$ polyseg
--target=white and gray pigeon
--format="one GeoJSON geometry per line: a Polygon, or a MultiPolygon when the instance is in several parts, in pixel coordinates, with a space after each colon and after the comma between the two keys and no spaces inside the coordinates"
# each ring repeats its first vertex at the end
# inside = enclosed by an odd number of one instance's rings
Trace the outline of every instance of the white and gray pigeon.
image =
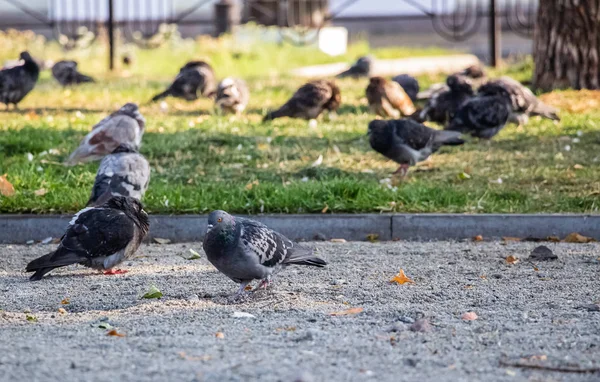
{"type": "Polygon", "coordinates": [[[180,98],[190,101],[196,100],[199,96],[213,97],[216,87],[216,81],[214,72],[211,66],[204,61],[191,61],[181,68],[178,74],[173,82],[165,91],[154,96],[151,101],[153,102],[169,96],[180,98]]]}
{"type": "Polygon", "coordinates": [[[215,105],[224,113],[230,113],[241,114],[245,109],[248,103],[250,95],[249,90],[244,80],[233,78],[224,78],[218,85],[216,94],[215,105]]]}
{"type": "Polygon", "coordinates": [[[239,297],[244,293],[246,286],[254,280],[261,280],[260,284],[256,289],[269,286],[273,275],[289,265],[307,265],[319,267],[324,267],[327,263],[322,259],[313,255],[312,250],[295,244],[283,235],[254,220],[233,216],[224,211],[217,210],[210,213],[208,219],[208,229],[204,238],[203,247],[208,259],[217,269],[235,282],[240,284],[240,288],[234,296],[239,297]]]}
{"type": "Polygon", "coordinates": [[[445,130],[456,131],[467,134],[477,138],[490,139],[494,136],[507,124],[512,112],[510,94],[501,88],[496,95],[484,96],[477,96],[468,100],[457,112],[451,121],[445,128],[445,130]]]}
{"type": "Polygon", "coordinates": [[[370,56],[363,56],[358,58],[358,60],[348,69],[336,75],[337,78],[341,78],[350,77],[355,79],[363,77],[370,77],[373,66],[373,58],[370,56]]]}
{"type": "Polygon", "coordinates": [[[7,110],[9,105],[13,103],[15,110],[18,106],[18,103],[22,101],[25,96],[34,88],[39,77],[40,69],[38,65],[28,52],[25,51],[20,54],[20,59],[24,61],[24,64],[6,69],[0,70],[0,103],[5,103],[7,110]]]}
{"type": "Polygon", "coordinates": [[[87,206],[96,206],[104,204],[107,200],[114,196],[126,196],[141,200],[148,187],[151,172],[149,164],[143,155],[139,154],[135,148],[128,144],[121,144],[109,155],[103,158],[98,169],[94,185],[87,206]]]}
{"type": "Polygon", "coordinates": [[[483,95],[496,95],[503,89],[510,95],[513,114],[511,116],[511,122],[515,122],[521,124],[527,121],[527,117],[536,115],[553,120],[559,121],[560,119],[555,108],[545,104],[534,95],[531,90],[509,76],[504,76],[498,79],[489,81],[478,89],[478,94],[483,95]]]}
{"type": "Polygon", "coordinates": [[[419,114],[419,121],[431,121],[441,124],[445,124],[452,119],[457,110],[468,100],[474,96],[474,92],[470,83],[464,76],[454,75],[447,76],[446,82],[448,89],[437,92],[433,94],[419,114]]]}
{"type": "Polygon", "coordinates": [[[77,85],[83,83],[91,83],[96,81],[91,77],[78,72],[77,68],[78,64],[76,61],[68,60],[64,60],[58,62],[54,64],[51,71],[53,76],[62,86],[66,86],[77,85]]]}
{"type": "Polygon", "coordinates": [[[401,166],[393,174],[400,174],[404,177],[407,174],[409,166],[413,166],[418,162],[425,160],[433,153],[437,152],[443,145],[461,145],[465,142],[461,137],[461,133],[457,132],[432,129],[411,119],[400,119],[398,120],[374,120],[370,122],[368,128],[369,142],[372,148],[376,151],[399,164],[401,166]]]}
{"type": "Polygon", "coordinates": [[[42,279],[44,275],[56,268],[74,264],[78,264],[111,274],[124,273],[124,271],[112,270],[116,265],[133,256],[149,229],[149,219],[141,204],[137,199],[118,196],[110,199],[103,205],[96,207],[87,207],[79,211],[72,219],[56,250],[32,261],[26,267],[26,272],[36,272],[30,277],[30,281],[37,281],[42,279]]]}
{"type": "Polygon", "coordinates": [[[133,103],[128,103],[105,118],[93,127],[91,132],[87,134],[81,142],[79,147],[72,153],[65,163],[68,165],[74,165],[78,163],[98,160],[111,153],[121,144],[128,144],[136,150],[139,150],[145,127],[145,119],[141,114],[137,105],[133,103]]]}
{"type": "Polygon", "coordinates": [[[403,74],[395,76],[392,80],[400,85],[413,102],[415,102],[420,89],[419,83],[417,79],[407,74],[403,74]]]}

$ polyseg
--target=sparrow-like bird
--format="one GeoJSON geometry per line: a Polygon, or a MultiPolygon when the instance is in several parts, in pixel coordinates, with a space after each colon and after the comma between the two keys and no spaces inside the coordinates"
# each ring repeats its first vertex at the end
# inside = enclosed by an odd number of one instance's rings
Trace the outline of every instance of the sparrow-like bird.
{"type": "Polygon", "coordinates": [[[431,154],[439,150],[442,145],[462,145],[464,142],[459,132],[439,130],[433,129],[410,119],[401,119],[399,120],[374,120],[370,122],[368,128],[369,142],[372,148],[376,151],[399,164],[400,166],[394,173],[402,176],[406,176],[409,167],[428,158],[431,154]]]}
{"type": "Polygon", "coordinates": [[[256,289],[269,286],[273,275],[289,265],[307,265],[319,267],[323,267],[328,263],[313,254],[311,249],[297,245],[281,234],[256,221],[231,215],[224,211],[218,210],[210,213],[208,219],[208,229],[203,242],[203,247],[208,259],[217,269],[235,282],[242,284],[234,297],[238,297],[244,293],[246,286],[254,280],[262,280],[256,289]]]}
{"type": "Polygon", "coordinates": [[[109,155],[102,160],[99,167],[89,201],[87,202],[87,206],[98,206],[103,204],[109,199],[114,196],[126,196],[141,200],[147,189],[150,178],[150,167],[148,161],[132,146],[128,144],[121,144],[109,155]]]}
{"type": "Polygon", "coordinates": [[[24,61],[24,64],[6,69],[0,70],[0,102],[5,104],[8,110],[9,104],[13,104],[15,109],[18,107],[18,103],[34,88],[39,76],[40,69],[38,65],[28,52],[25,51],[20,54],[20,59],[24,61]]]}
{"type": "Polygon", "coordinates": [[[370,56],[362,56],[348,69],[335,76],[338,78],[350,77],[356,79],[362,77],[369,77],[373,66],[373,58],[370,56]]]}
{"type": "Polygon", "coordinates": [[[447,77],[446,82],[448,89],[433,94],[419,114],[419,121],[432,121],[441,124],[445,124],[452,119],[457,110],[468,100],[474,96],[474,93],[471,84],[463,76],[451,75],[447,77]]]}
{"type": "Polygon", "coordinates": [[[402,75],[395,76],[392,80],[400,85],[413,102],[415,102],[420,89],[419,83],[417,79],[407,74],[400,74],[402,75]]]}
{"type": "Polygon", "coordinates": [[[511,106],[513,113],[511,116],[511,121],[519,123],[526,122],[528,116],[533,116],[538,115],[545,118],[559,121],[560,119],[555,108],[545,104],[534,95],[531,90],[512,78],[505,76],[498,79],[490,81],[483,85],[478,90],[478,94],[486,96],[499,94],[500,90],[505,90],[510,95],[511,101],[511,106]]]}
{"type": "Polygon", "coordinates": [[[478,138],[490,139],[498,133],[507,123],[512,113],[511,100],[510,95],[504,90],[499,90],[496,95],[488,96],[477,96],[466,101],[456,113],[448,125],[444,130],[455,131],[468,134],[478,138]]]}
{"type": "Polygon", "coordinates": [[[372,77],[366,89],[366,95],[371,111],[376,114],[385,118],[389,117],[394,118],[398,118],[402,115],[407,116],[413,114],[416,110],[410,98],[400,85],[393,81],[389,81],[381,77],[372,77]]]}
{"type": "Polygon", "coordinates": [[[78,264],[102,271],[108,271],[107,274],[116,273],[125,273],[121,271],[112,271],[113,267],[133,256],[149,229],[149,219],[140,202],[133,198],[117,196],[110,199],[104,204],[97,207],[86,207],[74,215],[56,251],[52,252],[30,262],[26,268],[26,272],[36,272],[30,277],[31,281],[41,280],[44,275],[56,268],[74,264],[78,264]]]}
{"type": "Polygon", "coordinates": [[[216,94],[215,105],[224,113],[232,113],[239,114],[244,111],[248,103],[250,95],[249,90],[246,84],[243,80],[235,78],[224,78],[218,85],[216,94]]]}
{"type": "Polygon", "coordinates": [[[315,119],[325,110],[332,112],[337,110],[341,102],[341,95],[340,90],[334,82],[329,80],[317,80],[307,83],[299,88],[287,102],[277,110],[269,112],[262,121],[268,121],[276,118],[285,117],[309,119],[315,119]]]}
{"type": "Polygon", "coordinates": [[[137,105],[133,103],[128,103],[105,118],[93,127],[91,132],[87,134],[81,142],[79,147],[71,154],[65,164],[72,165],[82,162],[98,160],[111,153],[121,144],[127,144],[139,151],[145,126],[145,119],[141,114],[137,105]]]}
{"type": "Polygon", "coordinates": [[[64,60],[58,62],[54,64],[51,71],[54,78],[63,86],[77,85],[82,83],[95,82],[95,80],[91,77],[83,74],[77,71],[78,64],[76,61],[64,60]]]}
{"type": "Polygon", "coordinates": [[[178,98],[182,98],[188,101],[196,100],[200,96],[210,97],[213,96],[216,88],[216,81],[214,72],[211,66],[204,61],[191,61],[181,68],[179,73],[171,85],[163,92],[158,94],[152,98],[153,102],[159,100],[168,96],[172,96],[178,98]]]}

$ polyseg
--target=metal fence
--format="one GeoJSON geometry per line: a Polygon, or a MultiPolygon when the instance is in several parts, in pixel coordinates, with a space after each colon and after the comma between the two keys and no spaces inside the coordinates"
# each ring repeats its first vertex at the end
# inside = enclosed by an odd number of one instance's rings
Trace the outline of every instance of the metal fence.
{"type": "Polygon", "coordinates": [[[386,21],[397,21],[422,20],[429,21],[437,34],[450,41],[466,41],[479,31],[484,21],[488,28],[488,46],[492,65],[496,65],[500,58],[500,39],[502,26],[520,36],[530,38],[533,34],[538,4],[536,0],[390,0],[389,13],[384,16],[343,16],[344,11],[355,4],[370,0],[346,0],[332,8],[327,0],[244,0],[241,9],[231,0],[209,0],[189,1],[189,6],[175,13],[174,0],[49,0],[47,4],[47,15],[33,8],[28,0],[0,0],[11,5],[22,13],[20,20],[0,17],[0,28],[46,29],[67,49],[90,43],[104,30],[108,34],[111,70],[114,62],[115,30],[119,30],[123,37],[145,48],[152,48],[155,35],[162,32],[161,25],[174,24],[181,26],[204,26],[217,35],[230,30],[234,24],[252,21],[263,24],[280,26],[284,37],[292,34],[294,38],[284,39],[297,44],[308,44],[313,42],[319,29],[332,23],[341,24],[355,22],[358,18],[361,22],[378,23],[386,21]],[[413,7],[413,14],[402,14],[395,10],[395,5],[401,4],[413,7]],[[206,9],[211,17],[196,17],[198,9],[206,9]]]}

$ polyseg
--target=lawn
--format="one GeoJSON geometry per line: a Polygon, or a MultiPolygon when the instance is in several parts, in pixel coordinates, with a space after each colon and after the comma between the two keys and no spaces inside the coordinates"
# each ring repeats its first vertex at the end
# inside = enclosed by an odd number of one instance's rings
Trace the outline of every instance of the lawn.
{"type": "MultiPolygon", "coordinates": [[[[561,123],[534,118],[524,127],[509,125],[490,143],[472,141],[461,147],[444,148],[429,160],[412,169],[407,180],[390,185],[390,175],[397,166],[370,149],[366,135],[367,124],[371,119],[364,94],[367,80],[338,80],[344,101],[336,118],[320,118],[317,126],[310,126],[306,121],[283,119],[268,123],[260,122],[265,111],[283,103],[304,80],[287,76],[288,69],[302,65],[351,60],[369,49],[365,44],[357,44],[342,58],[331,58],[312,49],[267,44],[242,51],[231,39],[220,40],[200,39],[196,41],[180,41],[155,50],[135,50],[135,64],[111,74],[105,71],[106,59],[100,43],[88,49],[67,54],[80,62],[80,69],[97,77],[98,83],[64,90],[44,71],[36,87],[20,105],[21,111],[0,112],[0,175],[5,174],[17,191],[14,197],[0,197],[0,213],[68,213],[82,208],[88,199],[98,163],[66,167],[60,164],[97,121],[126,102],[142,103],[141,111],[148,121],[141,151],[152,165],[152,178],[144,202],[150,213],[202,213],[218,208],[237,213],[406,212],[526,213],[535,212],[596,212],[599,193],[600,93],[588,91],[564,91],[541,95],[547,102],[561,108],[561,123]],[[146,104],[152,95],[165,88],[183,63],[194,57],[209,58],[219,78],[231,75],[245,77],[251,89],[251,100],[247,112],[239,117],[216,116],[208,99],[191,102],[168,98],[168,110],[161,109],[160,104],[146,104]]],[[[30,38],[13,44],[0,54],[0,60],[13,58],[25,44],[35,55],[56,59],[62,55],[55,45],[30,38]]],[[[445,53],[438,49],[399,49],[373,50],[376,57],[396,57],[445,53]]],[[[531,74],[531,61],[511,66],[504,70],[520,80],[526,80],[531,74]]],[[[438,78],[419,78],[425,86],[438,78]]]]}

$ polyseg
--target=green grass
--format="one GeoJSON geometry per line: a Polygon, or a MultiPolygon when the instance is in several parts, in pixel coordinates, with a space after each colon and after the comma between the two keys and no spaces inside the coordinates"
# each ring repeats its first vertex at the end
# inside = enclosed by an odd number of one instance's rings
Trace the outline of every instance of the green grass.
{"type": "MultiPolygon", "coordinates": [[[[540,212],[596,212],[599,193],[600,95],[594,92],[558,92],[545,96],[563,110],[560,124],[534,118],[524,127],[508,126],[490,144],[473,141],[461,147],[444,148],[430,160],[412,169],[407,180],[394,186],[386,183],[396,166],[369,148],[365,129],[373,116],[368,113],[363,91],[368,81],[338,80],[343,93],[343,104],[336,119],[321,118],[317,127],[309,127],[306,121],[283,119],[263,124],[261,118],[265,111],[282,103],[304,80],[286,77],[287,70],[298,65],[351,59],[367,49],[363,44],[351,48],[347,57],[331,59],[308,48],[266,45],[239,57],[226,38],[220,42],[182,42],[181,46],[136,52],[136,66],[127,73],[124,69],[116,74],[98,73],[100,82],[64,91],[45,71],[37,86],[21,105],[22,112],[0,112],[0,175],[5,173],[17,191],[14,197],[0,197],[0,213],[46,213],[73,212],[85,205],[94,180],[97,163],[68,167],[60,165],[94,124],[108,113],[128,101],[143,102],[165,87],[187,59],[204,55],[213,63],[218,76],[237,75],[246,77],[253,94],[246,114],[240,117],[222,117],[213,114],[210,100],[191,102],[167,98],[169,109],[164,113],[158,104],[144,105],[140,109],[148,121],[141,152],[149,159],[153,170],[149,189],[143,202],[151,213],[199,213],[219,208],[238,213],[320,213],[326,206],[328,212],[504,212],[517,213],[540,212]],[[321,154],[323,158],[321,166],[311,167],[321,154]],[[35,190],[46,189],[46,195],[36,196],[35,190]]],[[[99,72],[105,63],[104,54],[95,47],[88,51],[69,54],[78,57],[83,72],[99,72]],[[88,53],[93,59],[82,59],[88,53]]],[[[389,50],[373,52],[386,57],[439,53],[431,49],[421,50],[389,50]]],[[[509,68],[510,75],[526,80],[532,68],[530,61],[509,68]]],[[[47,57],[57,58],[59,52],[50,44],[42,44],[47,57]]],[[[424,86],[439,78],[421,78],[424,86]]]]}

